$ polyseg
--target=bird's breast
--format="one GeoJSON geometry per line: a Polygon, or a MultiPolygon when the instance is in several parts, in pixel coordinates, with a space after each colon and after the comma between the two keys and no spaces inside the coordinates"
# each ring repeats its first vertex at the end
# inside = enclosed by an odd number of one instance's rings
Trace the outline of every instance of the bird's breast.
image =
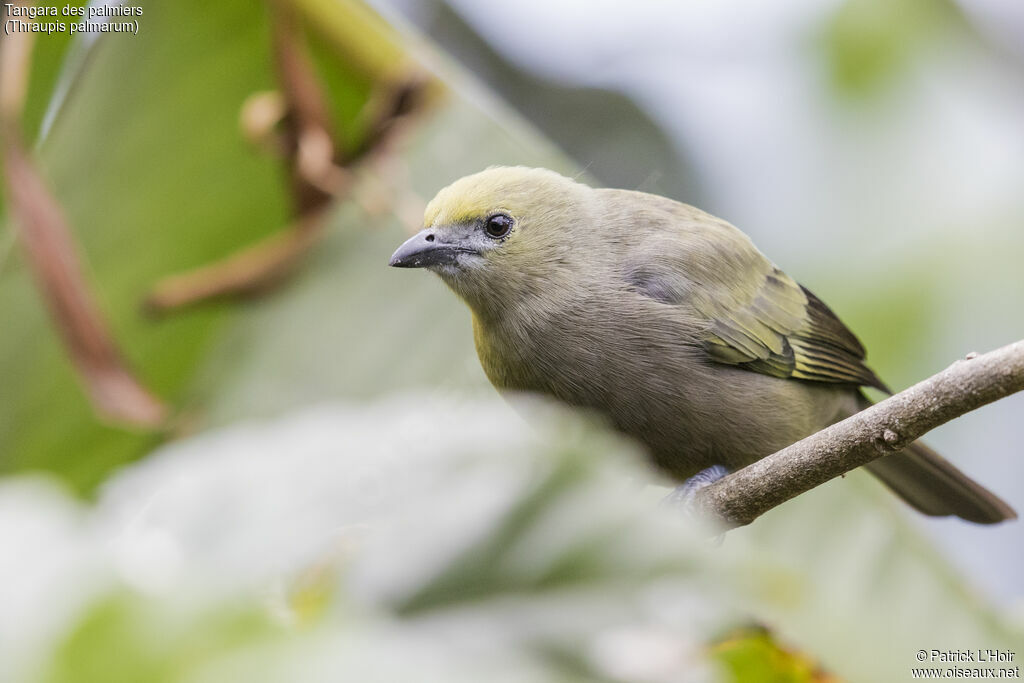
{"type": "Polygon", "coordinates": [[[697,342],[693,326],[684,318],[662,315],[661,304],[651,301],[651,310],[617,308],[595,302],[563,309],[559,315],[543,319],[508,315],[493,324],[474,319],[475,344],[485,373],[498,390],[528,391],[547,395],[570,404],[594,409],[605,415],[613,426],[644,443],[659,466],[681,479],[715,463],[738,468],[831,422],[843,397],[837,389],[772,377],[710,362],[697,342]]]}
{"type": "Polygon", "coordinates": [[[664,321],[618,309],[614,305],[593,300],[583,300],[560,308],[557,312],[541,316],[534,311],[508,311],[501,319],[485,321],[474,315],[474,335],[479,359],[490,381],[499,389],[544,393],[573,404],[597,408],[610,412],[628,396],[635,402],[641,398],[658,396],[665,398],[666,387],[681,379],[685,369],[679,365],[685,353],[687,331],[675,321],[664,321]]]}

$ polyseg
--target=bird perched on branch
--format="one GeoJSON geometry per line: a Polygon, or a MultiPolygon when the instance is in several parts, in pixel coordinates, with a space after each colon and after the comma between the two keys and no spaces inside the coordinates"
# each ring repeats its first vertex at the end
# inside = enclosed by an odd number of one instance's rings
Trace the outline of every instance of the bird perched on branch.
{"type": "MultiPolygon", "coordinates": [[[[536,392],[603,413],[616,428],[645,444],[658,467],[682,481],[717,465],[735,471],[870,405],[859,387],[887,388],[866,364],[862,344],[821,300],[775,266],[735,226],[692,207],[663,197],[632,191],[591,188],[548,170],[501,166],[462,178],[439,192],[426,209],[425,228],[398,248],[389,265],[432,270],[470,306],[478,358],[497,389],[536,392]]],[[[1009,506],[920,442],[865,466],[913,507],[928,515],[955,515],[977,523],[994,523],[1016,516],[1009,506]]]]}

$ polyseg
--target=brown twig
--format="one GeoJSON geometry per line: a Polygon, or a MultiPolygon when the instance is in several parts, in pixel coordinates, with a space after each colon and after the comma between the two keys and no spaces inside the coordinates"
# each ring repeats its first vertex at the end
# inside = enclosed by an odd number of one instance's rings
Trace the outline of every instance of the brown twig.
{"type": "MultiPolygon", "coordinates": [[[[324,234],[324,221],[329,204],[339,197],[352,196],[372,212],[379,208],[380,182],[369,182],[360,170],[379,167],[378,162],[412,113],[424,103],[427,79],[413,75],[393,85],[383,84],[367,108],[367,131],[351,151],[345,152],[331,123],[326,99],[311,62],[303,46],[302,34],[290,0],[271,0],[274,61],[281,89],[279,94],[261,93],[249,99],[242,108],[242,128],[248,138],[281,155],[287,165],[295,220],[288,229],[223,260],[158,282],[145,301],[148,311],[160,313],[216,298],[260,293],[292,272],[308,251],[316,245],[324,234]],[[370,197],[361,197],[364,189],[370,197]]],[[[415,204],[406,193],[396,192],[396,206],[404,222],[415,204]]]]}
{"type": "Polygon", "coordinates": [[[97,413],[112,422],[149,427],[159,425],[166,417],[165,407],[129,370],[85,279],[71,229],[58,202],[49,191],[32,162],[21,139],[20,124],[30,61],[30,34],[17,33],[6,37],[0,45],[0,136],[3,140],[3,170],[15,230],[58,329],[97,413]]]}
{"type": "Polygon", "coordinates": [[[414,114],[425,106],[429,98],[430,79],[416,72],[411,72],[393,84],[379,89],[367,104],[363,114],[368,121],[367,132],[355,150],[349,157],[350,162],[359,160],[397,137],[396,130],[414,114]]]}
{"type": "Polygon", "coordinates": [[[269,4],[272,11],[272,37],[274,61],[283,97],[286,105],[282,122],[285,157],[288,164],[295,215],[300,217],[323,208],[332,198],[333,192],[323,186],[322,178],[338,163],[338,145],[336,133],[332,128],[326,99],[312,64],[303,47],[301,31],[293,11],[286,0],[270,0],[269,4]]]}
{"type": "Polygon", "coordinates": [[[219,298],[254,295],[266,290],[292,272],[306,253],[323,237],[323,217],[334,196],[344,191],[348,178],[336,171],[337,146],[330,125],[328,107],[312,65],[302,48],[299,28],[288,3],[283,0],[270,0],[273,54],[281,92],[274,95],[262,93],[246,102],[242,109],[242,127],[247,137],[279,151],[286,163],[293,210],[296,219],[288,228],[219,261],[160,280],[145,299],[144,306],[150,313],[160,313],[219,298]]]}
{"type": "Polygon", "coordinates": [[[719,480],[695,493],[694,504],[722,520],[730,528],[748,524],[767,511],[796,496],[881,457],[900,450],[936,427],[975,409],[1024,389],[1024,344],[1023,340],[982,355],[972,354],[941,372],[852,416],[719,480]]]}
{"type": "Polygon", "coordinates": [[[274,234],[233,254],[227,258],[197,269],[162,279],[152,290],[144,304],[149,311],[158,312],[181,308],[199,301],[211,300],[218,297],[255,295],[273,286],[289,275],[301,262],[304,255],[322,237],[324,222],[320,213],[312,213],[301,220],[299,225],[274,234]]]}

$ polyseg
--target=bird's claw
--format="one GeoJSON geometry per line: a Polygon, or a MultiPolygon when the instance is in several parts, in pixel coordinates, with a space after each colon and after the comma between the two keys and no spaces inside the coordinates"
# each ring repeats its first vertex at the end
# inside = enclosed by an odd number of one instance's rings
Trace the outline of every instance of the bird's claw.
{"type": "MultiPolygon", "coordinates": [[[[729,474],[729,470],[720,465],[715,465],[699,472],[688,479],[662,500],[662,505],[674,507],[682,511],[684,515],[696,517],[701,515],[695,504],[696,495],[698,491],[716,482],[720,479],[729,474]]],[[[718,545],[723,542],[724,533],[713,536],[712,545],[718,545]]]]}
{"type": "Polygon", "coordinates": [[[714,483],[730,473],[724,466],[715,465],[701,471],[686,480],[683,484],[679,486],[662,501],[667,505],[678,505],[689,511],[692,507],[697,492],[707,486],[714,483]]]}

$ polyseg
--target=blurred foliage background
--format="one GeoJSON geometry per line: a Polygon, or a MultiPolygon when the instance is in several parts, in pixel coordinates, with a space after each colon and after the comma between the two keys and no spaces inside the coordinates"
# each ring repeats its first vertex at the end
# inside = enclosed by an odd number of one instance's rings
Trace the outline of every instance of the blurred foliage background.
{"type": "MultiPolygon", "coordinates": [[[[546,166],[603,184],[658,192],[699,206],[738,224],[777,264],[826,299],[868,346],[872,365],[896,388],[915,382],[972,350],[984,351],[1024,337],[1024,126],[1024,16],[1014,3],[856,0],[756,2],[528,2],[282,0],[270,2],[144,2],[139,36],[36,37],[20,126],[32,159],[73,233],[89,292],[137,381],[166,407],[166,420],[130,425],[98,416],[15,229],[10,192],[0,206],[0,678],[7,680],[487,680],[742,681],[904,680],[919,648],[1019,648],[1024,620],[1024,535],[1018,523],[992,529],[919,518],[856,472],[781,507],[716,547],[656,502],[661,492],[625,483],[649,476],[631,446],[550,407],[536,406],[541,427],[528,427],[493,396],[474,359],[467,312],[434,278],[386,269],[387,256],[416,223],[424,201],[454,178],[497,163],[546,166]],[[200,293],[225,272],[249,277],[243,293],[156,312],[152,293],[200,293]],[[230,258],[241,250],[249,256],[186,281],[164,279],[230,258]]],[[[941,428],[928,441],[1018,507],[1024,499],[1019,395],[941,428]]]]}

